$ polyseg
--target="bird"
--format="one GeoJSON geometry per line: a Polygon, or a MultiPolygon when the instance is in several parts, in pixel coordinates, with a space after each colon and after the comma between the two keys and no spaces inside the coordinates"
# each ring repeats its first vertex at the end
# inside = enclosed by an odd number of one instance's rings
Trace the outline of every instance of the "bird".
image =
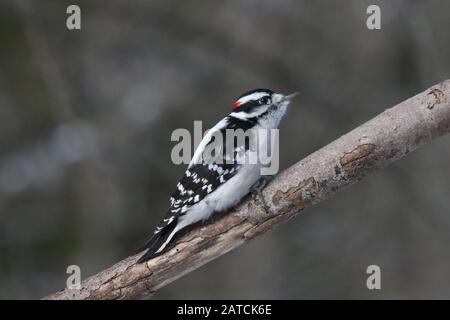
{"type": "MultiPolygon", "coordinates": [[[[239,96],[232,105],[230,114],[221,120],[211,129],[206,133],[197,148],[184,174],[177,184],[175,190],[170,198],[170,206],[166,215],[157,226],[150,238],[140,250],[145,252],[136,262],[142,263],[165,252],[169,245],[180,231],[199,222],[206,222],[213,214],[227,211],[236,205],[247,195],[255,191],[260,192],[265,181],[270,180],[261,174],[262,164],[254,159],[255,149],[247,138],[237,142],[234,138],[232,144],[226,143],[219,138],[226,135],[229,130],[242,132],[251,138],[255,138],[255,132],[261,129],[266,130],[277,129],[283,117],[286,113],[292,98],[299,93],[284,95],[268,89],[253,89],[239,96]],[[207,157],[205,152],[214,145],[219,152],[215,156],[207,157]],[[250,158],[242,162],[245,157],[250,158]]],[[[266,144],[271,144],[270,135],[264,135],[256,143],[256,147],[266,144]]]]}

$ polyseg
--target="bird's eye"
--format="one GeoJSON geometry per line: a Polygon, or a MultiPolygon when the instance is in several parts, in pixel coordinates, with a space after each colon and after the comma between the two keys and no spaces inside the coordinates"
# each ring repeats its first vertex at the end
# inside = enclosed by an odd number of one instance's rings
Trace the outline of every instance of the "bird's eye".
{"type": "Polygon", "coordinates": [[[270,102],[270,98],[268,97],[263,97],[258,100],[258,101],[260,105],[269,104],[270,102]]]}

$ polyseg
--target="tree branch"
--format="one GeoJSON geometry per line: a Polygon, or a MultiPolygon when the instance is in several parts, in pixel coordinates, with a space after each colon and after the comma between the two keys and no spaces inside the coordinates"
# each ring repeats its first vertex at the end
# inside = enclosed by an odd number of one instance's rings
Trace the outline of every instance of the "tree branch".
{"type": "Polygon", "coordinates": [[[66,289],[46,297],[46,299],[128,299],[145,297],[182,276],[267,231],[274,226],[291,218],[304,209],[324,200],[376,170],[382,168],[435,138],[450,132],[450,80],[446,80],[384,112],[297,163],[281,173],[263,190],[263,195],[270,210],[268,214],[256,200],[248,198],[233,210],[212,223],[192,230],[180,238],[172,249],[162,255],[142,264],[134,264],[140,255],[132,256],[97,274],[83,281],[80,289],[66,289]]]}

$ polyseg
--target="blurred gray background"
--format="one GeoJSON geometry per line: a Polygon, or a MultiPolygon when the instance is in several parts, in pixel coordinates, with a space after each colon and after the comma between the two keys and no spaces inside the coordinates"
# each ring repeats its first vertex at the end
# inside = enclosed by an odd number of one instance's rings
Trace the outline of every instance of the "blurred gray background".
{"type": "MultiPolygon", "coordinates": [[[[285,93],[301,91],[281,128],[281,169],[288,166],[397,103],[450,76],[450,1],[268,1],[172,1],[52,1],[0,0],[0,298],[39,298],[65,287],[67,265],[80,265],[83,279],[133,253],[145,241],[168,207],[168,199],[186,166],[171,163],[171,132],[177,128],[193,129],[193,120],[203,120],[205,130],[226,115],[237,95],[259,86],[285,93]],[[370,3],[381,6],[382,30],[371,31],[366,28],[366,8],[370,3]],[[82,31],[66,30],[67,5],[78,4],[82,11],[82,31]]],[[[446,136],[426,146],[274,230],[195,271],[159,291],[154,298],[267,298],[271,299],[338,298],[450,298],[450,172],[450,137],[446,136]],[[382,269],[382,291],[369,291],[366,287],[366,268],[375,263],[382,269]]]]}

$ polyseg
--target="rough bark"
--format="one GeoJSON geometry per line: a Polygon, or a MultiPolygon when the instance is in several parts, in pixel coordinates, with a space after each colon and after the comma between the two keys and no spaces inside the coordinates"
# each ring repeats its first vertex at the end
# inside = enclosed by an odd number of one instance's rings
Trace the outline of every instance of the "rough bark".
{"type": "Polygon", "coordinates": [[[280,223],[292,218],[304,209],[326,199],[378,169],[382,168],[435,138],[450,132],[450,80],[446,80],[384,112],[300,161],[278,175],[262,192],[270,211],[266,212],[257,200],[247,198],[238,207],[212,223],[192,230],[180,238],[172,249],[160,256],[142,264],[135,263],[139,255],[132,256],[97,274],[83,281],[79,290],[66,289],[46,297],[46,299],[129,299],[146,297],[169,283],[263,233],[280,223]]]}

